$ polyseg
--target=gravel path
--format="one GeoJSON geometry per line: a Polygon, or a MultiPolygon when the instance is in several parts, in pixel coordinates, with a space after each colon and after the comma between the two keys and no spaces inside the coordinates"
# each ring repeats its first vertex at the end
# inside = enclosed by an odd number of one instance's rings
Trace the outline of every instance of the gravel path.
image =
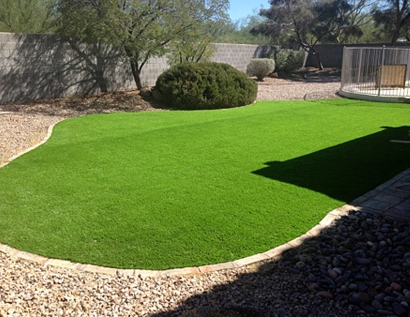
{"type": "MultiPolygon", "coordinates": [[[[120,274],[113,276],[52,267],[17,259],[0,252],[0,317],[13,316],[174,316],[196,317],[215,316],[408,316],[410,299],[410,231],[407,224],[384,219],[377,215],[352,211],[349,216],[344,217],[318,236],[289,251],[280,259],[246,267],[190,276],[148,277],[120,274]]],[[[46,114],[23,112],[0,113],[0,164],[20,151],[26,149],[43,138],[49,126],[65,118],[80,114],[72,112],[46,114]]],[[[340,83],[297,83],[280,80],[259,84],[258,100],[307,99],[334,97],[340,83]]],[[[0,106],[0,111],[10,110],[10,107],[0,106]]]]}

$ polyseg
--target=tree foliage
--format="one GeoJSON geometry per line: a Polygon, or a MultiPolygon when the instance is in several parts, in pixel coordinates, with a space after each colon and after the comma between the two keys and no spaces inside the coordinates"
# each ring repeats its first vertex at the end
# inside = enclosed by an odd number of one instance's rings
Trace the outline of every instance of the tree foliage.
{"type": "Polygon", "coordinates": [[[320,57],[315,49],[315,45],[319,43],[339,43],[350,37],[359,37],[363,35],[362,26],[366,22],[364,10],[369,7],[368,0],[270,0],[271,8],[260,10],[260,15],[267,19],[265,22],[254,27],[251,32],[255,34],[262,34],[269,35],[276,44],[291,46],[296,43],[306,51],[316,56],[319,68],[322,68],[320,57]]]}
{"type": "Polygon", "coordinates": [[[200,24],[201,19],[195,21],[195,27],[191,27],[183,30],[178,36],[177,38],[169,43],[168,63],[172,66],[180,63],[189,62],[209,61],[216,49],[212,42],[214,42],[218,31],[221,26],[226,23],[225,19],[214,21],[209,19],[200,24]]]}
{"type": "MultiPolygon", "coordinates": [[[[266,18],[266,22],[254,27],[251,31],[254,34],[262,34],[269,35],[277,44],[281,45],[286,44],[291,45],[292,41],[297,43],[306,51],[315,53],[314,47],[320,38],[311,32],[314,28],[316,22],[313,10],[313,6],[314,4],[312,0],[270,0],[271,8],[261,10],[260,15],[266,18]]],[[[319,62],[319,67],[321,67],[320,60],[319,62]]]]}
{"type": "Polygon", "coordinates": [[[100,41],[114,46],[123,51],[129,61],[136,85],[140,89],[142,85],[140,77],[141,70],[150,58],[165,55],[172,47],[177,48],[177,41],[193,43],[198,40],[200,33],[199,25],[216,21],[226,18],[225,12],[227,5],[227,0],[175,0],[171,1],[165,0],[61,0],[58,9],[60,17],[58,33],[64,36],[73,38],[86,43],[93,43],[100,41]]]}
{"type": "Polygon", "coordinates": [[[409,41],[410,41],[410,3],[406,0],[387,0],[382,2],[378,8],[374,12],[373,18],[377,26],[381,26],[386,33],[390,35],[390,40],[392,44],[396,43],[399,38],[402,37],[409,41]]]}
{"type": "Polygon", "coordinates": [[[245,18],[243,18],[236,21],[228,21],[220,25],[215,36],[215,41],[219,43],[253,44],[260,45],[270,44],[271,40],[269,36],[262,34],[253,34],[250,32],[252,28],[264,22],[266,20],[262,17],[257,15],[249,15],[245,18]]]}
{"type": "Polygon", "coordinates": [[[276,64],[275,69],[278,73],[283,74],[289,74],[302,67],[304,62],[305,56],[304,52],[299,50],[283,49],[275,51],[272,54],[276,64]]]}
{"type": "Polygon", "coordinates": [[[56,0],[0,0],[0,32],[25,33],[49,33],[53,31],[54,19],[53,10],[56,0]]]}
{"type": "Polygon", "coordinates": [[[313,14],[316,18],[316,22],[313,26],[312,33],[322,42],[335,43],[339,43],[343,42],[343,39],[350,35],[359,37],[363,35],[363,33],[359,25],[357,24],[351,19],[353,11],[353,7],[347,0],[325,0],[323,1],[314,3],[312,10],[313,14]]]}

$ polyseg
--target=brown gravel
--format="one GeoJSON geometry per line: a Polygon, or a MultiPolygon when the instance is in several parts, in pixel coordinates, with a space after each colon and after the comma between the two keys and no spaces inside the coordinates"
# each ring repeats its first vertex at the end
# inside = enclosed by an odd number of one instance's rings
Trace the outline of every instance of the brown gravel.
{"type": "MultiPolygon", "coordinates": [[[[255,266],[184,277],[165,277],[157,278],[125,275],[111,276],[44,266],[24,260],[19,260],[0,252],[0,317],[13,316],[127,316],[205,316],[355,316],[355,312],[348,309],[340,310],[335,302],[326,294],[315,296],[307,290],[305,279],[279,262],[266,264],[257,272],[255,266]]],[[[48,127],[66,118],[93,113],[106,113],[120,111],[153,111],[158,110],[157,106],[144,100],[137,91],[133,91],[82,98],[73,98],[7,105],[0,105],[0,165],[21,151],[29,148],[43,139],[47,132],[48,127]]],[[[324,98],[335,97],[340,84],[336,81],[292,81],[280,79],[268,79],[259,84],[258,100],[309,99],[309,96],[324,98]]]]}
{"type": "Polygon", "coordinates": [[[151,100],[146,100],[142,98],[138,89],[133,91],[129,91],[101,94],[86,97],[68,98],[35,101],[24,103],[16,103],[4,105],[0,105],[0,165],[15,155],[23,151],[40,142],[47,134],[48,128],[58,122],[70,117],[80,116],[88,114],[139,111],[154,111],[158,109],[156,104],[151,100]]]}

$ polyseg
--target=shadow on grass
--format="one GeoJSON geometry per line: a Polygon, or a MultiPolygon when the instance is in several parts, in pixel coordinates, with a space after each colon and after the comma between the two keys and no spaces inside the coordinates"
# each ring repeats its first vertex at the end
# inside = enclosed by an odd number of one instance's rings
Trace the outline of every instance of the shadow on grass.
{"type": "MultiPolygon", "coordinates": [[[[254,266],[205,275],[204,280],[216,280],[222,276],[226,281],[219,284],[215,281],[211,289],[189,297],[175,309],[151,315],[155,317],[181,316],[185,317],[272,316],[290,317],[297,316],[379,316],[388,314],[393,316],[408,316],[409,310],[404,294],[410,286],[410,268],[406,264],[406,254],[410,249],[409,227],[407,223],[399,222],[365,210],[359,212],[350,210],[327,227],[321,226],[316,235],[306,236],[300,240],[300,244],[295,246],[289,245],[281,255],[254,266]],[[391,245],[381,244],[380,235],[391,241],[391,245]],[[400,291],[395,291],[391,285],[400,285],[400,291]],[[390,229],[381,233],[383,227],[390,229]]],[[[186,282],[192,288],[192,280],[188,277],[180,280],[186,282]]],[[[194,283],[201,287],[201,278],[195,278],[194,283]]]]}
{"type": "Polygon", "coordinates": [[[292,184],[325,194],[331,197],[345,202],[349,202],[364,193],[374,188],[405,169],[410,167],[410,145],[391,142],[391,140],[409,140],[410,126],[394,128],[384,127],[383,131],[328,148],[283,162],[276,161],[264,163],[268,166],[252,173],[272,179],[292,184]]]}
{"type": "MultiPolygon", "coordinates": [[[[410,253],[410,233],[409,224],[384,217],[384,209],[377,212],[366,205],[365,200],[358,200],[354,210],[340,208],[340,217],[331,223],[324,221],[305,235],[285,245],[277,256],[246,268],[233,269],[196,278],[181,278],[181,284],[186,282],[189,289],[193,283],[200,287],[202,279],[214,281],[211,289],[203,290],[179,303],[177,308],[151,315],[155,317],[182,316],[187,317],[266,316],[377,316],[384,314],[407,316],[410,310],[404,293],[410,286],[410,268],[405,257],[410,253]],[[399,291],[393,290],[392,285],[399,285],[399,291]],[[384,301],[385,296],[390,301],[384,301]]],[[[253,172],[259,175],[305,187],[345,201],[350,201],[381,184],[410,166],[410,145],[390,142],[390,140],[408,140],[410,126],[396,128],[385,128],[380,132],[313,153],[284,162],[270,162],[266,168],[253,172]]],[[[396,199],[389,203],[389,210],[410,199],[410,191],[396,190],[396,199]]],[[[390,183],[389,188],[398,188],[397,184],[410,183],[410,170],[390,183]]],[[[381,194],[375,190],[372,195],[381,194]]],[[[271,257],[275,252],[267,252],[271,257]]],[[[375,199],[373,195],[366,199],[375,199]]]]}

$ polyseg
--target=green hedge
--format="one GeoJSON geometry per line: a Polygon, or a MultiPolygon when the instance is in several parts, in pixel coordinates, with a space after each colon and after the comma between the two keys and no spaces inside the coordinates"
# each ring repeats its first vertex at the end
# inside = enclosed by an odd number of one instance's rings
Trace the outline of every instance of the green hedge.
{"type": "Polygon", "coordinates": [[[230,108],[244,106],[252,103],[256,100],[257,92],[257,84],[244,73],[227,64],[211,62],[202,62],[198,63],[185,63],[174,66],[159,76],[153,91],[155,97],[163,101],[165,105],[175,109],[186,109],[184,110],[230,108]]]}

